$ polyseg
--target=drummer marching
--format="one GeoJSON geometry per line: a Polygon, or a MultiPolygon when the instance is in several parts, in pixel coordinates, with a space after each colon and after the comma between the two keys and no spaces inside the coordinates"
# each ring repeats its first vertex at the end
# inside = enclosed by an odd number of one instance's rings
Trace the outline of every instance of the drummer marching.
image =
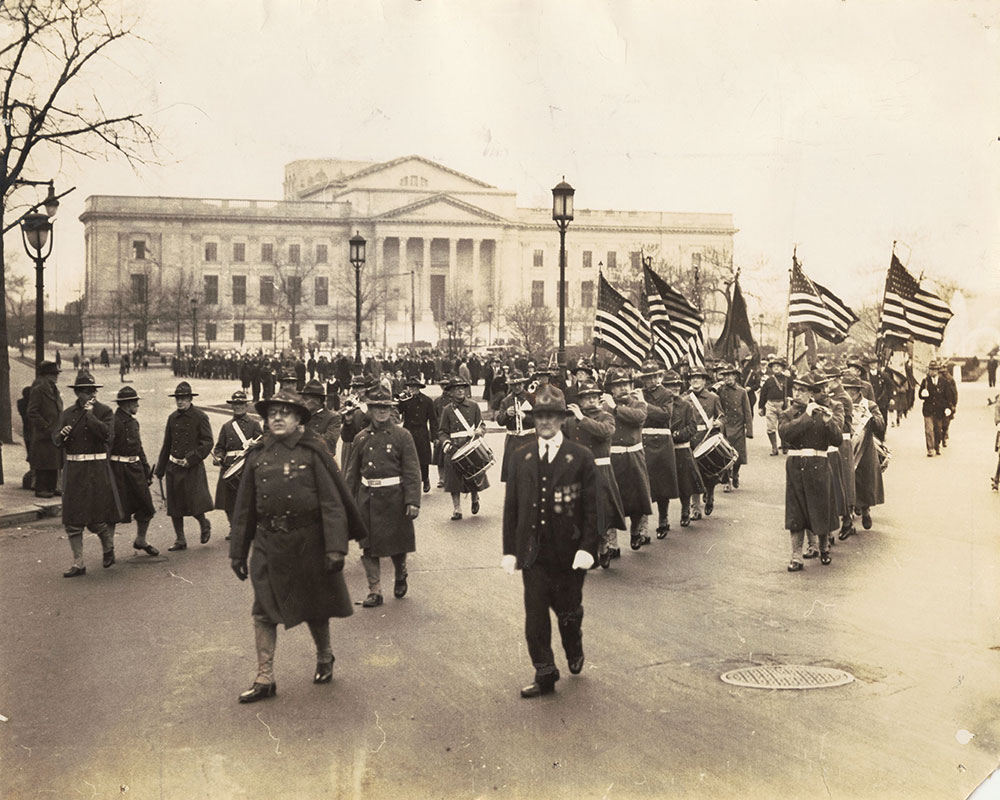
{"type": "Polygon", "coordinates": [[[444,489],[451,494],[454,509],[451,519],[460,521],[463,517],[461,506],[461,494],[471,493],[471,511],[474,516],[480,509],[479,492],[490,486],[484,470],[475,478],[465,478],[456,469],[454,459],[460,449],[475,439],[481,439],[486,430],[479,407],[469,396],[469,382],[461,377],[454,377],[446,388],[452,392],[452,402],[444,408],[439,426],[439,440],[441,444],[444,472],[444,489]]]}
{"type": "Polygon", "coordinates": [[[212,453],[212,463],[220,468],[214,501],[216,509],[224,510],[228,521],[231,526],[237,493],[242,475],[246,456],[250,448],[260,440],[263,432],[260,424],[247,415],[249,398],[243,390],[237,390],[226,403],[232,409],[233,418],[221,426],[218,439],[212,453]]]}
{"type": "MultiPolygon", "coordinates": [[[[690,391],[687,396],[696,413],[696,432],[691,444],[696,450],[706,439],[721,428],[723,411],[719,396],[707,387],[708,373],[704,368],[696,367],[689,372],[690,391]]],[[[719,481],[719,474],[713,469],[708,469],[699,463],[699,469],[705,490],[704,514],[710,516],[714,509],[714,495],[715,487],[719,481]]],[[[697,495],[692,500],[691,519],[698,520],[702,517],[700,500],[697,495]]]]}
{"type": "Polygon", "coordinates": [[[531,439],[535,433],[533,418],[531,411],[532,406],[525,391],[527,380],[520,370],[513,369],[507,379],[511,392],[502,400],[497,416],[497,421],[507,429],[501,466],[501,482],[506,482],[510,460],[513,450],[531,439]]]}

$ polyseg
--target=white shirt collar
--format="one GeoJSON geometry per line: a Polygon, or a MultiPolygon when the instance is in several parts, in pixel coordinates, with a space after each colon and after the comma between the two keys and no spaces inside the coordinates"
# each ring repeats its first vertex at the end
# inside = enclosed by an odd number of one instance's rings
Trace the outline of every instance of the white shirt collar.
{"type": "Polygon", "coordinates": [[[547,445],[549,449],[550,462],[554,459],[563,442],[563,434],[560,429],[552,438],[546,439],[538,438],[539,457],[543,459],[546,449],[547,445]]]}

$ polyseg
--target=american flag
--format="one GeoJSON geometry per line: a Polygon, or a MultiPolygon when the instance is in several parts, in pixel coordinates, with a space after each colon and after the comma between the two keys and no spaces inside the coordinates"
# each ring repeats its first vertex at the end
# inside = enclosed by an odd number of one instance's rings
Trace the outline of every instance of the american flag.
{"type": "Polygon", "coordinates": [[[649,349],[650,329],[649,324],[636,307],[611,286],[601,274],[599,278],[599,290],[594,329],[595,344],[613,352],[624,361],[634,366],[640,367],[649,349]]]}
{"type": "Polygon", "coordinates": [[[880,327],[880,333],[905,340],[913,339],[937,346],[942,343],[946,326],[953,315],[948,305],[935,294],[921,289],[919,283],[903,266],[893,253],[886,281],[880,327]]]}
{"type": "Polygon", "coordinates": [[[818,335],[834,343],[839,343],[845,340],[848,330],[858,319],[857,315],[838,297],[820,284],[809,279],[802,270],[798,261],[793,256],[793,266],[791,274],[788,324],[793,330],[802,329],[811,329],[818,335]]]}
{"type": "Polygon", "coordinates": [[[642,304],[647,308],[651,328],[654,352],[662,359],[668,368],[672,368],[686,357],[693,366],[704,366],[704,341],[701,326],[704,320],[702,314],[649,267],[644,265],[645,291],[642,304]]]}

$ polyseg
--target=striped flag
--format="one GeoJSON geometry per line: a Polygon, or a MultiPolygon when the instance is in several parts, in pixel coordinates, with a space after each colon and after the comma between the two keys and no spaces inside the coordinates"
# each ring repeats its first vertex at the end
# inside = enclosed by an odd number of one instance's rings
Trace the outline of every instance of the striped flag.
{"type": "Polygon", "coordinates": [[[704,341],[702,331],[703,315],[680,294],[674,290],[650,268],[644,265],[644,276],[645,292],[642,304],[647,307],[652,332],[653,350],[664,362],[668,368],[672,368],[686,357],[693,366],[704,366],[704,341]]]}
{"type": "Polygon", "coordinates": [[[599,278],[598,301],[594,329],[595,344],[613,352],[625,362],[637,367],[641,365],[649,350],[650,330],[649,323],[636,307],[609,284],[602,274],[599,278]]]}
{"type": "Polygon", "coordinates": [[[857,315],[837,296],[821,285],[808,278],[802,270],[798,260],[793,255],[793,265],[790,282],[790,295],[788,313],[788,325],[795,332],[811,330],[828,341],[839,343],[845,340],[850,326],[859,320],[857,315]]]}
{"type": "Polygon", "coordinates": [[[937,346],[942,343],[946,326],[953,315],[948,305],[935,294],[921,289],[919,283],[903,266],[893,253],[886,281],[880,326],[880,333],[907,341],[911,339],[937,346]]]}

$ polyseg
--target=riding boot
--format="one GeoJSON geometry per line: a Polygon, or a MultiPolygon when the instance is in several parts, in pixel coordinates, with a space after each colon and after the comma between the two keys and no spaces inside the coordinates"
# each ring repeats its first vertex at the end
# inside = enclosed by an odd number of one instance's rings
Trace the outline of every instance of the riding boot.
{"type": "Polygon", "coordinates": [[[150,523],[150,519],[137,519],[136,522],[137,527],[134,545],[140,548],[147,546],[148,543],[146,537],[150,523]]]}
{"type": "Polygon", "coordinates": [[[277,638],[277,626],[271,622],[254,617],[255,640],[258,664],[258,672],[254,682],[264,684],[274,684],[273,664],[277,638]]]}
{"type": "Polygon", "coordinates": [[[83,556],[83,536],[82,532],[67,534],[71,548],[73,559],[73,567],[84,567],[83,556]]]}

